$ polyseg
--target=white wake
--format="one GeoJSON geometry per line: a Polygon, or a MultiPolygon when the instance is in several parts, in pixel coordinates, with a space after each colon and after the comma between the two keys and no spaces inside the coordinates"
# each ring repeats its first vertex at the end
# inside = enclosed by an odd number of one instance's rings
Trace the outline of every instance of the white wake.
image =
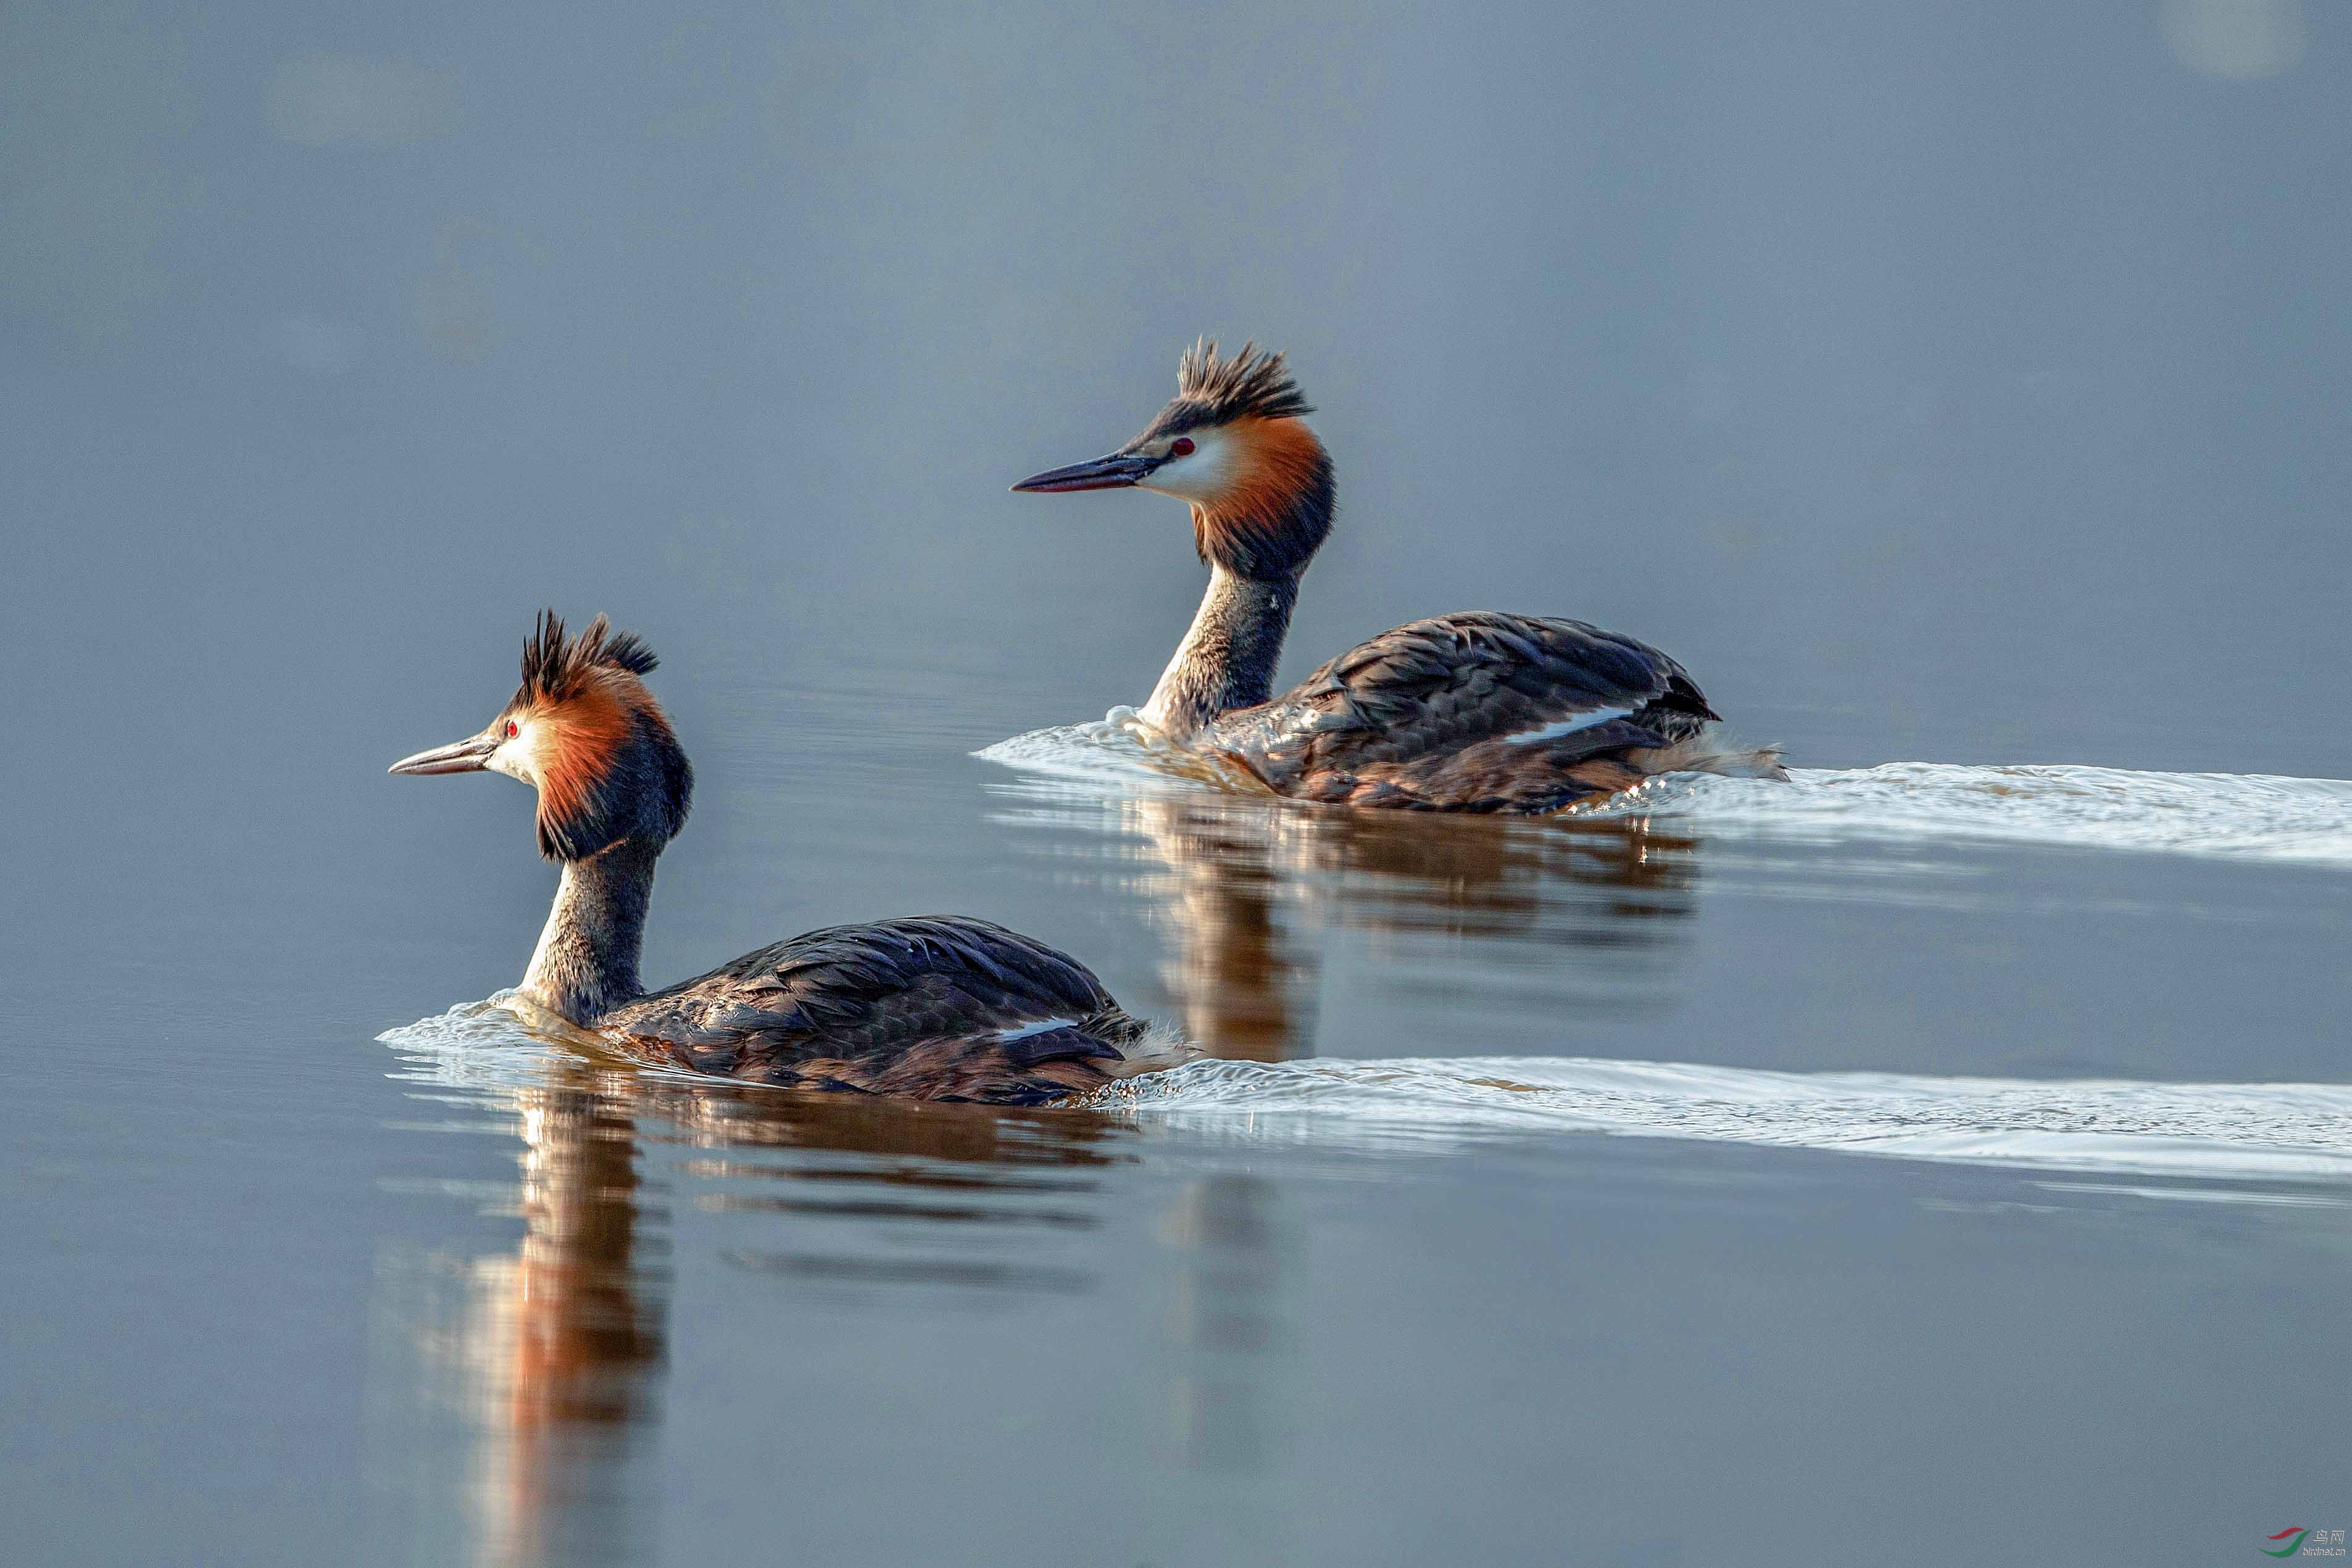
{"type": "MultiPolygon", "coordinates": [[[[2352,1085],[2024,1080],[1864,1072],[1787,1072],[1695,1064],[1583,1058],[1469,1057],[1265,1063],[1209,1060],[1119,1082],[1071,1104],[1204,1141],[1371,1151],[1436,1150],[1490,1136],[1594,1134],[1696,1139],[1961,1163],[2155,1176],[2352,1185],[2352,1085]]],[[[381,1035],[402,1057],[401,1078],[457,1091],[494,1092],[542,1083],[548,1062],[593,1057],[526,1028],[505,993],[381,1035]]]]}
{"type": "MultiPolygon", "coordinates": [[[[1864,769],[1793,769],[1787,783],[1689,774],[1665,776],[1575,816],[1667,821],[1709,835],[1825,843],[1853,841],[1975,841],[2173,853],[2352,868],[2352,781],[2249,775],[2149,772],[2073,765],[1990,766],[1899,761],[1864,769]]],[[[1097,790],[1217,786],[1264,793],[1171,745],[1123,707],[1098,722],[1033,731],[991,746],[976,755],[1028,775],[1097,790]]]]}
{"type": "Polygon", "coordinates": [[[1272,1064],[1207,1060],[1097,1091],[1082,1103],[1153,1126],[1218,1140],[1358,1147],[1455,1142],[1494,1134],[1580,1133],[1686,1138],[1985,1165],[2188,1177],[2352,1182],[2352,1086],[1961,1078],[1871,1072],[1797,1073],[1670,1062],[1520,1057],[1370,1061],[1314,1060],[1272,1064]]]}

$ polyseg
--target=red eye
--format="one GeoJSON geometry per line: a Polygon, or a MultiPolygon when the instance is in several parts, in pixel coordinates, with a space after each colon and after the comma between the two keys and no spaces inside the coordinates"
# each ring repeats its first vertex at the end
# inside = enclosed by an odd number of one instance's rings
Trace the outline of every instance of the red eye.
{"type": "Polygon", "coordinates": [[[519,735],[519,726],[514,720],[508,720],[504,727],[505,738],[513,739],[519,735]]]}
{"type": "Polygon", "coordinates": [[[1190,455],[1195,449],[1195,444],[1188,437],[1179,437],[1171,444],[1171,452],[1173,456],[1180,457],[1190,455]]]}

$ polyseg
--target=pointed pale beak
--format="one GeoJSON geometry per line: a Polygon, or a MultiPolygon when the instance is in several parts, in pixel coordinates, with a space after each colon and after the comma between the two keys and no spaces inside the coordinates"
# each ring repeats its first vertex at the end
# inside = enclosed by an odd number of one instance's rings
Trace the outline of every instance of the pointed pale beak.
{"type": "Polygon", "coordinates": [[[1034,475],[1011,486],[1016,492],[1057,493],[1133,486],[1157,468],[1165,460],[1138,454],[1115,453],[1106,456],[1034,475]]]}
{"type": "Polygon", "coordinates": [[[500,739],[495,733],[487,732],[473,737],[407,757],[393,764],[388,771],[393,774],[412,775],[429,775],[486,770],[490,757],[497,749],[500,739]]]}

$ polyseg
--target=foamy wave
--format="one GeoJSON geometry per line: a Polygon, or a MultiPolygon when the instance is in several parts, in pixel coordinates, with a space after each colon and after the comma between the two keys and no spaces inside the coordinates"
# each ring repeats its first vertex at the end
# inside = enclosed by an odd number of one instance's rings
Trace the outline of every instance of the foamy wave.
{"type": "Polygon", "coordinates": [[[1887,1073],[1794,1073],[1679,1063],[1570,1058],[1465,1058],[1379,1061],[1314,1060],[1276,1064],[1205,1061],[1110,1087],[1082,1103],[1198,1137],[1349,1147],[1457,1142],[1484,1135],[1570,1132],[1699,1139],[1985,1165],[2192,1177],[2352,1182],[2352,1086],[1946,1078],[1887,1073]]]}
{"type": "MultiPolygon", "coordinates": [[[[1900,762],[1863,769],[1792,769],[1788,782],[1686,774],[1666,776],[1574,815],[1586,818],[1667,820],[1711,835],[1828,843],[1849,841],[1983,841],[2171,853],[2352,867],[2352,781],[2249,775],[2147,772],[2072,765],[1991,766],[1900,762]]],[[[1256,788],[1220,777],[1211,765],[1166,741],[1127,709],[1115,709],[1103,722],[1036,730],[992,746],[976,755],[1065,787],[1100,790],[1213,786],[1256,788]]]]}
{"type": "Polygon", "coordinates": [[[1045,728],[1015,736],[980,750],[975,756],[1031,775],[1118,789],[1153,783],[1219,787],[1265,797],[1265,789],[1247,774],[1177,745],[1129,706],[1112,708],[1102,720],[1045,728]]]}
{"type": "Polygon", "coordinates": [[[482,1000],[454,1005],[448,1010],[381,1033],[376,1039],[398,1053],[407,1070],[396,1076],[460,1088],[491,1090],[537,1086],[543,1082],[545,1064],[551,1061],[577,1061],[583,1052],[598,1061],[615,1060],[601,1039],[540,1008],[519,991],[509,988],[482,1000]]]}
{"type": "MultiPolygon", "coordinates": [[[[1474,1058],[1261,1062],[1205,1060],[1117,1083],[1070,1103],[1211,1143],[1268,1143],[1348,1151],[1437,1150],[1494,1136],[1587,1134],[1667,1137],[1822,1150],[1910,1159],[2140,1176],[2352,1185],[2352,1085],[2020,1080],[1860,1072],[1798,1073],[1682,1063],[1580,1058],[1474,1058]]],[[[569,1030],[560,1038],[526,1027],[511,991],[385,1032],[380,1039],[401,1054],[406,1081],[478,1093],[541,1085],[551,1060],[579,1061],[569,1030]]],[[[2352,1194],[2301,1200],[2352,1203],[2352,1194]]],[[[2167,1188],[2148,1196],[2200,1196],[2167,1188]]]]}
{"type": "Polygon", "coordinates": [[[2064,765],[1990,767],[1908,762],[1853,770],[1792,769],[1790,783],[1682,775],[1657,779],[1580,815],[1684,818],[1710,831],[1822,841],[1847,838],[1972,839],[2352,865],[2352,782],[2252,775],[2162,773],[2064,765]]]}

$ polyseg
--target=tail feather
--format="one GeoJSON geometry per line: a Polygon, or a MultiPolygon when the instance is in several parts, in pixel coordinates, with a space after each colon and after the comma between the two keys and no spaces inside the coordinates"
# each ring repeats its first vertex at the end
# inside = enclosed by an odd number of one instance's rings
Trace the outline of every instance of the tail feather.
{"type": "Polygon", "coordinates": [[[1117,1046],[1121,1061],[1098,1062],[1101,1071],[1114,1078],[1127,1078],[1179,1065],[1199,1055],[1199,1049],[1172,1026],[1155,1020],[1139,1018],[1114,1005],[1087,1020],[1083,1027],[1089,1035],[1117,1046]]]}
{"type": "Polygon", "coordinates": [[[1782,749],[1779,742],[1755,747],[1733,743],[1712,724],[1695,736],[1664,747],[1634,754],[1642,768],[1647,773],[1703,772],[1723,776],[1787,781],[1789,776],[1782,760],[1782,749]]]}

